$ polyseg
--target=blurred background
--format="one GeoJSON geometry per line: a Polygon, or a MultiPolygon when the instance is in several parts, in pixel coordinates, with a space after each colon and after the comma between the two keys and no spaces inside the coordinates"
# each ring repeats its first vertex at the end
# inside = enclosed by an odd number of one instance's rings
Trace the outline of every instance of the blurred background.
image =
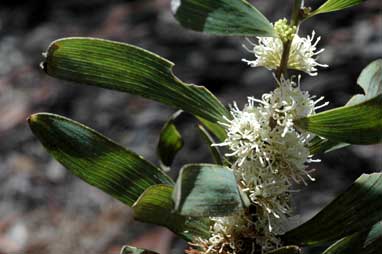
{"type": "MultiPolygon", "coordinates": [[[[50,157],[31,133],[26,123],[27,116],[32,113],[43,111],[61,114],[86,124],[142,155],[148,160],[157,163],[155,149],[160,129],[167,118],[175,110],[154,102],[135,96],[93,87],[82,86],[54,79],[44,74],[39,67],[43,52],[52,40],[69,36],[92,36],[132,43],[157,53],[176,63],[175,74],[184,81],[206,86],[226,104],[235,100],[242,106],[248,95],[258,96],[273,89],[273,78],[268,70],[248,68],[241,58],[254,59],[242,47],[245,38],[214,37],[186,30],[179,26],[170,12],[170,0],[108,1],[98,0],[76,1],[41,0],[37,1],[15,0],[1,0],[0,8],[0,254],[64,254],[68,253],[117,254],[123,244],[130,244],[166,253],[182,253],[186,244],[164,229],[133,221],[130,208],[74,177],[50,157]]],[[[323,38],[318,46],[326,48],[319,62],[329,64],[329,68],[319,71],[319,77],[303,76],[302,88],[330,100],[330,107],[341,106],[355,93],[360,91],[356,84],[356,80],[361,70],[370,62],[382,56],[382,4],[380,0],[369,0],[360,6],[343,11],[318,16],[304,23],[300,34],[307,35],[313,28],[323,38]]],[[[355,180],[360,174],[382,170],[382,145],[369,146],[354,146],[321,156],[323,163],[315,165],[317,181],[307,187],[299,186],[303,191],[296,194],[295,208],[301,215],[299,221],[305,221],[355,180]]],[[[187,162],[210,162],[206,147],[202,142],[191,118],[183,117],[179,124],[187,144],[177,157],[172,174],[176,175],[180,166],[187,162]]],[[[251,1],[272,21],[289,15],[289,6],[294,1],[266,0],[251,1]]],[[[308,1],[308,5],[317,6],[324,1],[308,1]]]]}

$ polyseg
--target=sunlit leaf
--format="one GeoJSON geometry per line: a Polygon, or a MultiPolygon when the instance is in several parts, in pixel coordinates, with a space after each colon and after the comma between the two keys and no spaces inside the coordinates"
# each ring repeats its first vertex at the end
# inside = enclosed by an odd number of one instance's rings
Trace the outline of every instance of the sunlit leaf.
{"type": "Polygon", "coordinates": [[[224,115],[229,116],[228,112],[218,99],[209,91],[205,87],[188,84],[182,82],[172,73],[173,63],[155,54],[138,47],[132,45],[105,40],[92,38],[64,38],[53,42],[49,47],[46,54],[46,60],[43,64],[44,70],[50,75],[58,78],[125,92],[142,96],[146,98],[154,100],[199,116],[214,123],[222,119],[224,115]]]}
{"type": "Polygon", "coordinates": [[[171,2],[173,13],[182,26],[197,31],[205,32],[210,34],[219,35],[250,36],[274,36],[273,26],[262,13],[257,10],[253,5],[244,0],[172,0],[171,2]]]}
{"type": "Polygon", "coordinates": [[[318,14],[330,12],[337,11],[354,6],[360,4],[367,0],[328,0],[323,4],[319,7],[319,8],[312,12],[311,12],[309,16],[313,16],[318,14]]]}
{"type": "Polygon", "coordinates": [[[294,124],[303,129],[335,142],[354,144],[371,144],[380,143],[382,140],[382,95],[381,95],[356,105],[337,108],[304,118],[296,120],[294,124]]]}
{"type": "Polygon", "coordinates": [[[100,189],[126,204],[131,206],[142,193],[149,187],[156,184],[168,184],[172,185],[173,181],[162,171],[143,159],[142,157],[130,151],[125,149],[97,132],[79,123],[67,118],[57,115],[46,113],[39,113],[31,116],[28,119],[30,127],[34,134],[40,141],[51,155],[65,167],[74,174],[89,184],[94,186],[100,189]]]}

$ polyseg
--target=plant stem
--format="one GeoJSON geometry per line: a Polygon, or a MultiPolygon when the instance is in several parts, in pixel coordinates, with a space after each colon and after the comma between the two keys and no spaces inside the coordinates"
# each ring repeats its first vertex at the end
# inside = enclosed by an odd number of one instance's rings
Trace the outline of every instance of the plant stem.
{"type": "MultiPolygon", "coordinates": [[[[292,42],[293,39],[283,43],[283,51],[281,59],[280,65],[276,72],[276,76],[278,80],[281,78],[281,75],[284,75],[284,77],[288,77],[287,76],[288,63],[292,42]]],[[[304,4],[304,0],[294,0],[294,4],[292,12],[291,20],[290,22],[291,26],[295,26],[297,27],[296,34],[298,33],[298,27],[300,23],[301,19],[300,12],[304,4]]]]}

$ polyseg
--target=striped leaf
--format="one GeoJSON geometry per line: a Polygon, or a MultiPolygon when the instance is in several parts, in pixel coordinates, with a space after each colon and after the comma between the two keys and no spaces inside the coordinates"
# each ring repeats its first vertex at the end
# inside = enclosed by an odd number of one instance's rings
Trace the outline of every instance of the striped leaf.
{"type": "Polygon", "coordinates": [[[75,175],[89,184],[98,188],[124,203],[131,206],[146,189],[151,186],[157,184],[167,184],[172,185],[174,181],[162,171],[143,159],[142,157],[122,147],[95,131],[77,122],[61,116],[47,113],[40,113],[30,116],[28,120],[30,127],[34,134],[54,158],[75,175]]]}
{"type": "Polygon", "coordinates": [[[262,13],[257,10],[253,5],[244,0],[172,0],[171,2],[173,13],[181,25],[192,30],[204,32],[215,35],[244,36],[274,36],[273,26],[262,13]]]}

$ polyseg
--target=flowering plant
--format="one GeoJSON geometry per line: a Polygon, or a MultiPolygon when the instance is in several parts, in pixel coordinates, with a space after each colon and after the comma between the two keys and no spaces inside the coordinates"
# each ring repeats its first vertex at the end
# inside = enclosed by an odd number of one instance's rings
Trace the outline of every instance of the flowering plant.
{"type": "MultiPolygon", "coordinates": [[[[255,58],[245,61],[252,67],[264,67],[274,72],[275,89],[257,98],[249,96],[247,104],[241,109],[235,102],[227,108],[204,87],[184,83],[172,74],[173,64],[157,55],[132,45],[93,38],[65,38],[52,42],[47,51],[42,66],[46,73],[54,77],[126,92],[152,99],[182,110],[175,113],[166,123],[159,138],[158,149],[161,165],[156,166],[84,125],[61,116],[48,113],[33,114],[28,119],[31,129],[50,153],[69,170],[88,183],[97,187],[131,207],[137,220],[165,226],[190,243],[187,253],[217,254],[262,253],[301,253],[304,246],[315,246],[333,243],[323,254],[360,253],[378,253],[381,246],[382,175],[378,173],[362,176],[347,190],[311,219],[301,225],[290,229],[294,214],[291,208],[291,199],[295,184],[306,185],[314,179],[310,163],[320,162],[316,157],[319,153],[333,151],[352,144],[374,144],[382,141],[382,60],[376,60],[364,69],[357,81],[366,94],[354,96],[345,106],[317,113],[317,110],[327,105],[322,96],[318,98],[301,89],[301,76],[290,76],[289,69],[315,76],[326,64],[319,63],[317,57],[323,50],[317,49],[320,37],[315,37],[315,32],[305,38],[298,35],[299,27],[303,21],[321,13],[336,11],[359,4],[362,0],[328,0],[316,10],[304,6],[304,0],[295,0],[290,21],[285,18],[272,24],[252,5],[244,0],[172,0],[172,9],[176,18],[184,27],[216,35],[256,37],[257,43],[248,38],[250,46],[244,46],[255,58]],[[183,111],[193,114],[200,123],[199,128],[211,151],[216,164],[188,164],[182,168],[175,183],[166,173],[183,144],[182,136],[177,129],[175,120],[183,111]]],[[[121,253],[153,253],[151,251],[125,246],[121,253]]]]}

